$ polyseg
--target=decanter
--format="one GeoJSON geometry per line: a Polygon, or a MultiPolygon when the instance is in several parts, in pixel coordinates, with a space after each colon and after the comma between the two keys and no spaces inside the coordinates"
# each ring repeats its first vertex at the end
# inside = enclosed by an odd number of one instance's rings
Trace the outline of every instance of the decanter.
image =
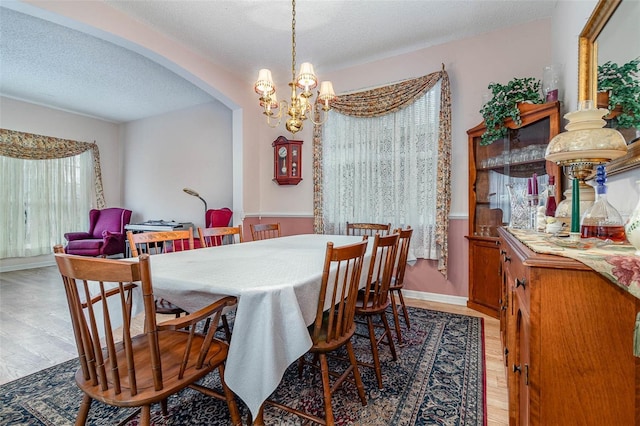
{"type": "Polygon", "coordinates": [[[596,181],[596,199],[592,206],[583,214],[581,222],[581,237],[586,238],[593,237],[605,240],[608,239],[616,243],[622,243],[626,241],[624,223],[621,216],[617,210],[608,202],[606,192],[606,173],[604,165],[597,166],[596,181]]]}

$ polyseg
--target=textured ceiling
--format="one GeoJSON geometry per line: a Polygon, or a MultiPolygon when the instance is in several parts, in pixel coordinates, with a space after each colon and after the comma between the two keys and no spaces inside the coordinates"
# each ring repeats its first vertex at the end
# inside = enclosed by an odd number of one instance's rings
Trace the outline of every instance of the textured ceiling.
{"type": "Polygon", "coordinates": [[[7,96],[118,122],[130,121],[211,101],[211,96],[147,58],[111,43],[56,24],[7,9],[1,9],[0,56],[0,93],[7,96]]]}
{"type": "MultiPolygon", "coordinates": [[[[138,54],[95,37],[30,15],[31,8],[14,1],[3,1],[0,6],[0,94],[6,96],[119,122],[135,120],[211,101],[211,96],[160,65],[138,54]]],[[[298,0],[296,6],[296,63],[310,61],[315,65],[317,75],[351,66],[551,16],[557,0],[422,0],[418,1],[362,0],[298,0]]],[[[107,4],[184,44],[213,62],[232,71],[251,86],[259,68],[271,68],[277,84],[284,85],[291,77],[291,2],[278,0],[152,1],[116,1],[106,0],[107,4]]]]}

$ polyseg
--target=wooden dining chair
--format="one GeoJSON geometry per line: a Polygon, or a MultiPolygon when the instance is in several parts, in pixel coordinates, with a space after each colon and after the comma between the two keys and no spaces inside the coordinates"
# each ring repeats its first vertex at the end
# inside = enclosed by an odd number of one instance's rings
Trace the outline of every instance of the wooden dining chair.
{"type": "MultiPolygon", "coordinates": [[[[309,328],[313,346],[308,352],[319,365],[322,381],[324,405],[324,419],[297,408],[291,407],[268,399],[266,403],[295,414],[301,417],[323,425],[335,425],[331,401],[332,395],[344,381],[350,378],[354,381],[363,407],[367,404],[363,385],[359,371],[351,340],[356,328],[354,320],[357,295],[367,243],[366,235],[362,241],[354,244],[334,247],[332,242],[327,243],[326,252],[315,321],[309,328]],[[341,373],[329,371],[327,354],[334,351],[345,346],[350,365],[341,373]],[[334,379],[332,384],[330,379],[334,379]]],[[[317,367],[316,362],[305,362],[305,357],[301,357],[299,365],[308,364],[317,367]]],[[[260,425],[263,419],[258,419],[260,425]]]]}
{"type": "Polygon", "coordinates": [[[281,229],[279,223],[272,224],[250,224],[251,234],[254,241],[273,238],[281,237],[281,229]]]}
{"type": "Polygon", "coordinates": [[[411,239],[413,231],[409,225],[405,230],[399,228],[393,232],[400,234],[398,244],[396,268],[391,279],[389,290],[391,301],[391,305],[394,318],[395,328],[398,343],[402,344],[402,340],[398,308],[395,296],[397,294],[402,310],[407,329],[410,329],[410,322],[404,299],[402,294],[403,284],[407,262],[411,239]]]}
{"type": "Polygon", "coordinates": [[[380,344],[387,344],[390,348],[393,360],[397,360],[397,357],[390,326],[386,314],[386,310],[389,306],[389,290],[392,274],[395,265],[399,236],[396,232],[387,236],[375,235],[372,255],[367,277],[367,286],[359,292],[355,308],[356,318],[363,317],[366,321],[372,354],[373,363],[359,362],[359,364],[374,369],[377,379],[379,389],[383,389],[382,374],[378,348],[380,344]],[[383,329],[382,335],[377,336],[375,329],[383,329]],[[380,318],[380,323],[374,321],[375,316],[380,318]]]}
{"type": "Polygon", "coordinates": [[[184,230],[162,231],[156,231],[137,233],[131,231],[127,231],[127,239],[129,243],[132,257],[137,257],[142,254],[148,254],[152,255],[157,254],[174,252],[194,249],[194,242],[193,229],[189,228],[184,230]]]}
{"type": "Polygon", "coordinates": [[[238,225],[237,227],[222,227],[202,228],[198,228],[198,231],[201,247],[210,247],[238,243],[242,243],[243,241],[242,225],[238,225]],[[236,241],[236,236],[238,237],[236,241]]]}
{"type": "Polygon", "coordinates": [[[215,326],[206,335],[197,333],[196,324],[210,317],[217,323],[223,308],[236,302],[235,297],[226,297],[190,315],[157,323],[154,301],[150,255],[142,254],[138,261],[92,258],[65,254],[61,244],[54,247],[55,259],[64,284],[80,365],[75,375],[76,384],[84,394],[75,424],[84,426],[93,400],[117,407],[141,407],[140,425],[150,425],[151,404],[160,403],[163,414],[167,416],[167,398],[188,387],[227,402],[233,425],[241,424],[240,414],[233,394],[224,382],[224,365],[228,351],[228,344],[214,338],[215,326]],[[195,383],[216,369],[219,373],[222,391],[205,387],[195,383]],[[144,332],[138,334],[132,326],[133,306],[144,305],[144,332]]]}
{"type": "MultiPolygon", "coordinates": [[[[193,229],[189,228],[185,230],[135,233],[131,231],[127,231],[127,239],[129,244],[132,257],[137,257],[142,254],[147,254],[151,255],[181,251],[194,249],[194,244],[193,229]]],[[[187,311],[162,298],[156,299],[156,312],[160,314],[174,315],[178,317],[187,311]]]]}
{"type": "Polygon", "coordinates": [[[354,235],[358,236],[367,235],[371,237],[377,233],[384,235],[388,235],[391,231],[391,224],[365,223],[353,223],[347,222],[346,227],[347,235],[354,235]]]}

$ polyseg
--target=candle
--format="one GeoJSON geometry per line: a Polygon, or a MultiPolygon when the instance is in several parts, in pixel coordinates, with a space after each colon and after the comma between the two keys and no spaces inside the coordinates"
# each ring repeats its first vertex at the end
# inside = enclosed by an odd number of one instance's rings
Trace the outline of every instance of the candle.
{"type": "Polygon", "coordinates": [[[527,195],[532,195],[532,179],[530,178],[528,178],[527,185],[527,195]]]}
{"type": "Polygon", "coordinates": [[[538,194],[538,184],[537,175],[538,174],[534,173],[532,179],[532,195],[537,196],[538,194]]]}
{"type": "Polygon", "coordinates": [[[580,233],[580,204],[579,195],[580,195],[579,188],[579,180],[575,177],[572,182],[572,204],[571,227],[571,233],[580,233]]]}

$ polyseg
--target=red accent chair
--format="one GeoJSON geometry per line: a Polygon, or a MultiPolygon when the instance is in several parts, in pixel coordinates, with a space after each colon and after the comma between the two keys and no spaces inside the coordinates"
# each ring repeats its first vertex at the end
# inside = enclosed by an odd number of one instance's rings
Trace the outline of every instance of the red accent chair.
{"type": "Polygon", "coordinates": [[[125,253],[126,243],[125,225],[129,224],[130,219],[132,214],[131,210],[119,208],[109,208],[101,210],[91,209],[89,213],[89,232],[71,232],[64,235],[68,243],[64,251],[69,254],[88,256],[99,256],[103,257],[125,253]]]}
{"type": "Polygon", "coordinates": [[[221,209],[210,209],[206,211],[205,216],[205,222],[206,228],[220,227],[225,227],[229,226],[233,213],[230,209],[225,207],[221,209]]]}

